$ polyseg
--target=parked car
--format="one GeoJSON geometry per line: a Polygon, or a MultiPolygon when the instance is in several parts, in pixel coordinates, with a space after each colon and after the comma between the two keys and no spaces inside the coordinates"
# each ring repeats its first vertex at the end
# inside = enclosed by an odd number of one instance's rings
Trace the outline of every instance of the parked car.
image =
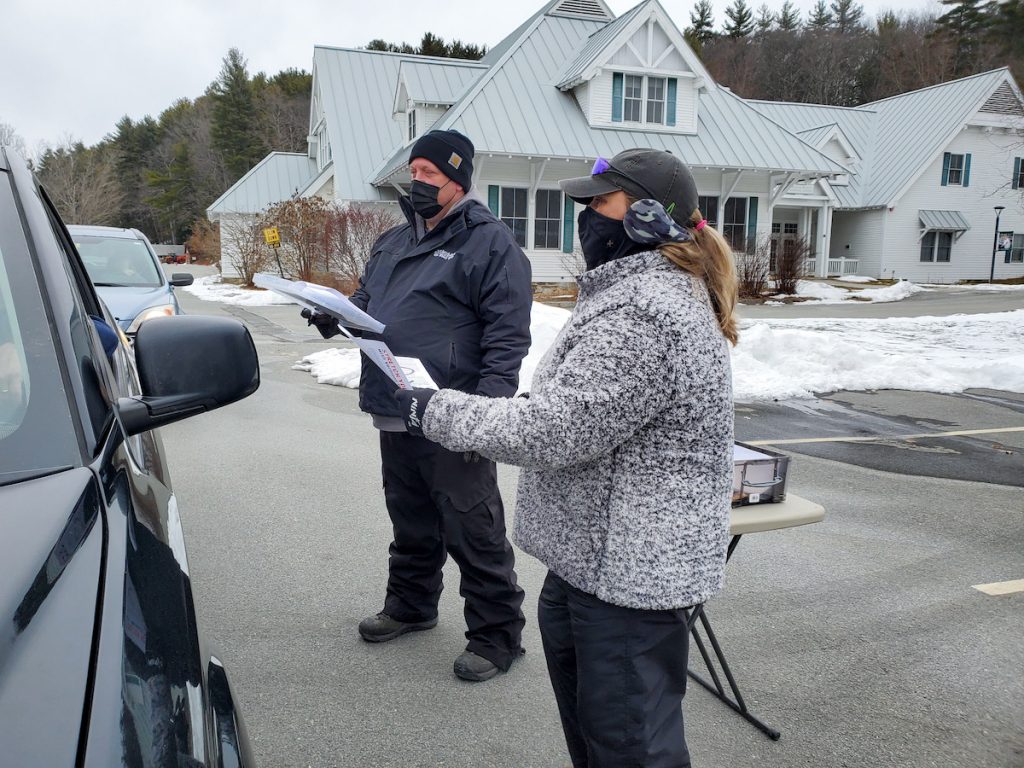
{"type": "Polygon", "coordinates": [[[245,398],[259,387],[258,359],[249,331],[234,319],[196,316],[159,317],[143,323],[131,348],[97,295],[66,228],[22,159],[0,146],[0,741],[3,765],[102,768],[113,766],[253,766],[249,742],[221,658],[205,644],[198,629],[177,500],[169,480],[162,443],[155,428],[245,398]]]}
{"type": "Polygon", "coordinates": [[[169,281],[165,276],[151,244],[144,234],[138,230],[99,226],[71,225],[68,229],[90,277],[100,296],[113,313],[121,329],[130,336],[134,335],[142,323],[155,317],[168,316],[182,313],[172,288],[191,284],[195,278],[189,273],[174,273],[169,281]]]}

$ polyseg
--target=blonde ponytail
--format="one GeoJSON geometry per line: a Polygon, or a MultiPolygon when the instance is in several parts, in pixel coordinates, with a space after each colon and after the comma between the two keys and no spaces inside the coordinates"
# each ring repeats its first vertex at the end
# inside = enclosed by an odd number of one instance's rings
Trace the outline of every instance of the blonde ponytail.
{"type": "Polygon", "coordinates": [[[708,224],[698,230],[693,228],[704,218],[698,209],[691,217],[690,223],[692,240],[684,243],[673,242],[661,244],[658,248],[664,256],[678,266],[705,281],[718,322],[724,336],[731,344],[736,345],[738,338],[737,322],[734,311],[738,296],[736,270],[731,248],[722,235],[708,224]]]}

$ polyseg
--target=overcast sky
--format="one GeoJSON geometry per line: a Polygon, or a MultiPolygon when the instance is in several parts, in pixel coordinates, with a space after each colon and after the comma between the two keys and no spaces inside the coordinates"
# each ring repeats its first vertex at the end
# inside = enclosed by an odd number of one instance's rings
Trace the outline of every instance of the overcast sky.
{"type": "MultiPolygon", "coordinates": [[[[67,136],[94,145],[126,114],[135,120],[159,113],[181,97],[197,98],[216,77],[228,48],[238,47],[246,57],[251,74],[297,68],[311,71],[313,44],[358,48],[374,38],[418,43],[425,30],[449,39],[492,46],[538,9],[544,0],[499,3],[492,0],[445,0],[431,3],[420,0],[222,0],[212,3],[207,0],[143,3],[136,0],[5,0],[0,23],[0,121],[13,127],[33,154],[41,142],[58,145],[67,136]]],[[[937,0],[864,0],[865,11],[872,16],[885,9],[918,11],[937,4],[937,0]]],[[[680,29],[687,27],[694,0],[661,0],[680,29]]],[[[622,14],[640,0],[606,0],[615,14],[622,14]]],[[[722,25],[728,0],[713,0],[716,26],[722,25]]],[[[804,15],[815,0],[794,0],[804,15]]],[[[777,11],[783,0],[770,0],[767,5],[777,11]]],[[[762,0],[749,0],[753,8],[760,6],[762,0]]]]}

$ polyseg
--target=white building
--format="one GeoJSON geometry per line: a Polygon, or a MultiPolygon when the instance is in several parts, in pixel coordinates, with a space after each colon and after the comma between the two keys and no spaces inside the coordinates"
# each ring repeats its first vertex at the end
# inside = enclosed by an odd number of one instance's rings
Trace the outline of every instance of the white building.
{"type": "Polygon", "coordinates": [[[535,281],[567,280],[576,239],[576,207],[557,189],[559,179],[588,174],[595,158],[638,146],[669,149],[694,170],[704,214],[741,251],[771,235],[783,248],[792,238],[807,237],[815,256],[814,269],[820,275],[855,273],[935,282],[988,277],[995,231],[995,205],[1005,205],[1001,225],[1015,247],[997,259],[996,277],[1024,275],[1024,218],[1018,191],[1024,111],[1019,90],[1005,68],[853,109],[744,100],[714,82],[658,0],[646,0],[616,19],[602,0],[551,0],[477,62],[319,46],[315,47],[308,156],[272,154],[208,209],[210,219],[251,215],[290,195],[319,195],[344,203],[392,204],[410,184],[406,170],[410,144],[426,130],[451,128],[466,134],[475,144],[474,183],[496,214],[510,226],[532,262],[535,281]]]}

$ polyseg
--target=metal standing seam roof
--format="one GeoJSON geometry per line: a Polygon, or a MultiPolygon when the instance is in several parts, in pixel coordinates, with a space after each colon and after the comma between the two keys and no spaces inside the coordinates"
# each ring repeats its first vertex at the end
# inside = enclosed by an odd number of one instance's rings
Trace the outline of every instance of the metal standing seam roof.
{"type": "Polygon", "coordinates": [[[782,102],[771,102],[748,100],[748,104],[762,114],[791,131],[810,144],[816,144],[835,124],[849,142],[860,160],[856,168],[851,169],[847,186],[833,186],[832,190],[839,208],[853,208],[862,207],[863,190],[867,187],[877,126],[876,115],[872,110],[861,108],[852,108],[782,102]]]}
{"type": "MultiPolygon", "coordinates": [[[[438,129],[455,128],[472,139],[478,153],[588,159],[639,146],[668,149],[694,167],[809,172],[824,175],[847,173],[846,169],[757,111],[726,89],[713,86],[700,93],[698,133],[694,134],[591,127],[572,94],[558,89],[554,83],[564,67],[564,53],[578,50],[583,42],[609,22],[556,16],[540,16],[516,44],[505,46],[506,56],[494,64],[434,126],[438,129]]],[[[383,183],[402,166],[402,153],[397,151],[376,175],[375,183],[383,183]]]]}
{"type": "Polygon", "coordinates": [[[872,177],[866,200],[867,204],[891,204],[935,157],[1008,75],[1008,69],[997,70],[938,85],[864,105],[877,113],[879,121],[875,154],[878,171],[872,177]],[[880,172],[884,162],[885,172],[880,172]]]}
{"type": "Polygon", "coordinates": [[[957,231],[962,232],[970,229],[970,225],[963,213],[959,211],[929,210],[919,210],[919,220],[925,230],[957,231]]]}
{"type": "MultiPolygon", "coordinates": [[[[407,61],[426,66],[439,66],[447,69],[457,67],[461,60],[456,60],[386,52],[316,46],[314,50],[314,87],[319,88],[330,140],[335,171],[335,197],[347,200],[379,200],[382,196],[370,182],[375,168],[405,142],[405,125],[394,119],[392,110],[400,66],[407,61]]],[[[484,72],[476,61],[466,61],[474,72],[484,72]]]]}
{"type": "Polygon", "coordinates": [[[831,123],[820,127],[796,132],[800,139],[813,146],[817,147],[839,126],[835,123],[831,123]]]}
{"type": "Polygon", "coordinates": [[[641,2],[621,16],[611,22],[607,23],[589,36],[583,44],[577,56],[571,60],[563,71],[556,76],[557,87],[563,90],[574,86],[582,81],[582,77],[586,70],[601,54],[609,42],[649,3],[641,2]]]}
{"type": "Polygon", "coordinates": [[[893,204],[990,95],[1009,75],[1006,67],[851,108],[783,102],[749,101],[755,109],[803,137],[812,130],[836,123],[860,158],[860,164],[851,175],[848,187],[832,187],[841,208],[883,207],[893,204]]]}
{"type": "Polygon", "coordinates": [[[303,189],[316,174],[316,163],[304,153],[294,153],[272,152],[251,169],[206,209],[207,215],[231,213],[257,213],[278,202],[289,199],[296,191],[303,189]]]}
{"type": "Polygon", "coordinates": [[[400,67],[400,78],[404,79],[409,97],[414,102],[424,104],[441,104],[450,105],[456,102],[469,85],[473,82],[487,69],[486,65],[459,61],[449,64],[427,63],[405,60],[400,67]]]}

